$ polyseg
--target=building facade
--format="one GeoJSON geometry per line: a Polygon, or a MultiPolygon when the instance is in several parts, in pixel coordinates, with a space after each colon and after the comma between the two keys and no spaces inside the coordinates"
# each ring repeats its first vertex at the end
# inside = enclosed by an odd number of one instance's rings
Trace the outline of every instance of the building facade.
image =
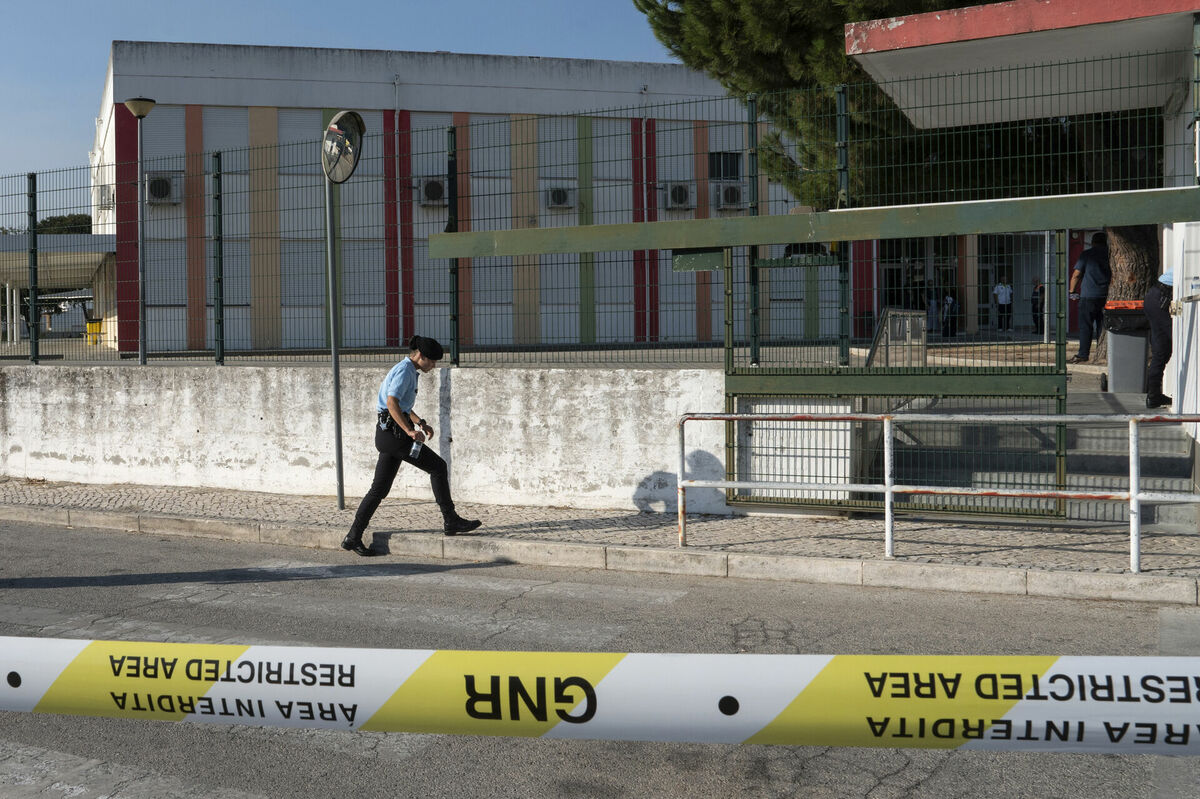
{"type": "MultiPolygon", "coordinates": [[[[451,288],[448,267],[427,257],[427,235],[444,230],[453,210],[459,230],[651,221],[747,214],[747,111],[710,79],[681,65],[455,54],[114,41],[91,157],[95,232],[115,234],[116,257],[96,294],[110,344],[131,352],[138,342],[137,121],[122,101],[147,96],[158,103],[141,124],[146,191],[145,218],[146,319],[151,350],[201,350],[214,344],[215,153],[221,152],[223,335],[229,349],[267,350],[315,347],[326,344],[324,182],[316,146],[331,116],[341,109],[360,112],[368,132],[358,172],[335,192],[343,344],[352,347],[395,346],[416,331],[447,337],[453,309],[461,343],[482,346],[569,346],[618,342],[702,342],[720,339],[722,299],[705,274],[672,272],[670,253],[640,252],[553,257],[477,259],[459,264],[457,287],[451,288]],[[456,132],[458,181],[446,186],[448,130],[456,132]]],[[[765,212],[787,212],[788,194],[760,178],[765,212]]]]}

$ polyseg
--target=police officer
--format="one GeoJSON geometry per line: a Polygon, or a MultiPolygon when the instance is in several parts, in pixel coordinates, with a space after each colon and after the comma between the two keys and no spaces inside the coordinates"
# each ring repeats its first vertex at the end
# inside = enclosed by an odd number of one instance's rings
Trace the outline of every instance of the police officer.
{"type": "Polygon", "coordinates": [[[1161,393],[1165,367],[1172,355],[1172,324],[1170,310],[1173,293],[1173,270],[1167,270],[1147,291],[1144,298],[1144,311],[1150,326],[1150,342],[1151,354],[1147,376],[1147,386],[1146,407],[1151,409],[1172,405],[1172,398],[1161,393]]]}
{"type": "Polygon", "coordinates": [[[444,355],[443,347],[433,338],[413,336],[409,342],[410,354],[390,370],[381,383],[376,402],[378,421],[375,427],[375,446],[379,453],[373,482],[367,494],[363,497],[349,532],[341,543],[343,549],[365,556],[381,554],[362,542],[363,535],[380,502],[388,495],[401,463],[408,462],[430,475],[434,498],[443,515],[445,536],[474,530],[482,524],[479,520],[467,520],[457,514],[451,497],[447,465],[442,458],[424,443],[433,435],[433,428],[414,411],[418,376],[431,370],[444,355]]]}

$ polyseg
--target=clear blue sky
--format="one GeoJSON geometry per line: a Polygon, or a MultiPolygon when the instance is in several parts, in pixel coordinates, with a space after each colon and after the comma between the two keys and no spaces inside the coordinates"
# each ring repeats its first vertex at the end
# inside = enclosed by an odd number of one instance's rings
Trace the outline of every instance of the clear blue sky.
{"type": "Polygon", "coordinates": [[[172,0],[7,0],[0,37],[0,95],[7,123],[0,127],[0,176],[87,165],[112,40],[164,41],[454,52],[666,62],[674,60],[654,37],[643,15],[627,0],[325,0],[210,0],[201,3],[172,0]]]}

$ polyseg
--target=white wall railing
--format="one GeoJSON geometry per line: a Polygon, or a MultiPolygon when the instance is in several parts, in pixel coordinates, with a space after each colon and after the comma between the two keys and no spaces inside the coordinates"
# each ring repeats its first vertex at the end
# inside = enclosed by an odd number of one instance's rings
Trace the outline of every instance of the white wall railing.
{"type": "Polygon", "coordinates": [[[1139,425],[1200,423],[1200,415],[935,414],[931,413],[883,414],[846,414],[830,413],[784,414],[689,413],[681,416],[678,423],[679,449],[677,480],[679,547],[686,547],[686,488],[844,491],[883,494],[885,514],[885,557],[895,557],[894,534],[894,507],[896,494],[950,495],[1052,499],[1121,501],[1129,504],[1130,552],[1130,571],[1140,573],[1141,502],[1200,503],[1200,494],[1140,490],[1139,425]],[[1128,427],[1129,490],[1116,491],[1051,489],[982,488],[950,486],[896,485],[895,480],[894,449],[894,424],[915,422],[955,424],[1085,424],[1111,426],[1115,423],[1126,423],[1128,427]],[[695,421],[848,422],[881,422],[883,426],[884,483],[751,481],[686,479],[685,425],[695,421]]]}

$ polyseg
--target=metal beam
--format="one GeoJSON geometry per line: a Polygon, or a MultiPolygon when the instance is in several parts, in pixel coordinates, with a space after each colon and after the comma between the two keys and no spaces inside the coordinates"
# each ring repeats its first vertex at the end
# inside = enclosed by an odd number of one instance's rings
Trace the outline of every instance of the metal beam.
{"type": "Polygon", "coordinates": [[[887,372],[828,372],[821,373],[785,374],[736,373],[726,375],[725,388],[727,393],[741,396],[762,395],[803,396],[968,396],[991,397],[1054,397],[1066,394],[1066,374],[1033,374],[991,373],[918,374],[887,372]]]}
{"type": "Polygon", "coordinates": [[[978,234],[1142,224],[1156,224],[1200,220],[1200,186],[1136,191],[854,209],[797,214],[513,230],[431,234],[428,253],[434,258],[449,258],[660,249],[728,247],[732,246],[906,238],[954,234],[978,234]]]}

